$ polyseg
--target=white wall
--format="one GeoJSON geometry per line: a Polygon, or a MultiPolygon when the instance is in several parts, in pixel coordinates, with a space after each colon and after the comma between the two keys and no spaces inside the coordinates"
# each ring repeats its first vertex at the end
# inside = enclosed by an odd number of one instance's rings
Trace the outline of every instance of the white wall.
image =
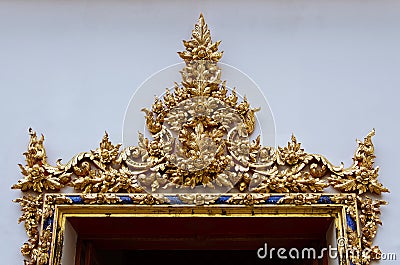
{"type": "MultiPolygon", "coordinates": [[[[278,145],[285,145],[293,131],[308,151],[324,154],[335,163],[342,161],[349,166],[356,146],[354,139],[364,137],[370,129],[376,128],[377,134],[374,140],[381,181],[392,191],[386,198],[390,203],[383,211],[383,226],[376,240],[384,252],[396,252],[400,260],[400,244],[398,222],[400,217],[398,169],[400,146],[398,140],[400,106],[399,102],[400,68],[400,1],[375,0],[307,1],[298,0],[264,1],[186,1],[77,1],[15,1],[0,1],[0,77],[2,125],[1,140],[2,175],[0,179],[1,212],[0,227],[2,264],[15,265],[23,263],[18,249],[25,239],[23,226],[16,224],[20,208],[10,201],[20,194],[8,188],[21,177],[16,163],[24,163],[23,156],[29,138],[27,131],[30,126],[45,136],[49,161],[54,163],[57,158],[63,158],[65,162],[76,153],[96,148],[106,129],[114,142],[121,142],[123,116],[131,94],[149,75],[169,65],[180,62],[175,51],[182,50],[181,40],[188,38],[199,13],[203,11],[212,31],[214,40],[222,39],[221,49],[225,50],[223,61],[241,69],[255,80],[267,96],[276,120],[278,145]]],[[[389,261],[380,264],[397,264],[389,261]]]]}

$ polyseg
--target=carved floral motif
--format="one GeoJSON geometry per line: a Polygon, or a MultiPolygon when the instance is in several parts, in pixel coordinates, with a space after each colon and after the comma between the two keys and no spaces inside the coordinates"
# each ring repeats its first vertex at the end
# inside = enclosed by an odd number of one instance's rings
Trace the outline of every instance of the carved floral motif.
{"type": "Polygon", "coordinates": [[[227,203],[231,204],[246,205],[250,206],[252,205],[264,203],[270,196],[269,194],[253,194],[247,193],[249,194],[236,194],[227,200],[227,203]]]}
{"type": "Polygon", "coordinates": [[[316,204],[321,196],[321,195],[306,193],[302,193],[298,194],[288,194],[281,198],[278,202],[278,204],[292,204],[297,205],[312,204],[316,204]]]}

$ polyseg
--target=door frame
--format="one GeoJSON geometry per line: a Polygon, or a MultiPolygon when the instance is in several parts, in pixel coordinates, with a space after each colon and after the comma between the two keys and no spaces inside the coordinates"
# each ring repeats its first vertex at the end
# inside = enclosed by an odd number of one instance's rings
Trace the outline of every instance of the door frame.
{"type": "Polygon", "coordinates": [[[337,241],[334,247],[338,249],[338,258],[339,264],[350,264],[351,256],[355,254],[352,250],[361,248],[360,234],[360,226],[357,209],[357,200],[355,194],[292,193],[288,194],[250,194],[225,194],[221,195],[209,194],[183,194],[179,195],[173,194],[152,195],[148,194],[46,194],[45,202],[45,209],[51,209],[51,215],[44,219],[42,230],[50,230],[50,235],[48,239],[50,258],[49,265],[61,265],[67,220],[71,217],[127,217],[131,218],[150,217],[227,217],[250,217],[254,218],[261,217],[300,217],[304,218],[315,217],[333,217],[337,241]]]}

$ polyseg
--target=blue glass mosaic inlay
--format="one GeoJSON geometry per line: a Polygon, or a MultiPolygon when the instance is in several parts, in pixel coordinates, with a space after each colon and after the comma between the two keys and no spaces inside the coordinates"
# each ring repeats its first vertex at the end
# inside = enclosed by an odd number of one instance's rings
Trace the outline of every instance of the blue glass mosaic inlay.
{"type": "Polygon", "coordinates": [[[354,219],[348,214],[346,214],[346,218],[347,224],[354,232],[356,229],[356,223],[354,219]]]}
{"type": "Polygon", "coordinates": [[[179,196],[166,196],[167,200],[168,198],[170,202],[168,203],[171,204],[183,204],[183,202],[177,197],[179,196]]]}
{"type": "Polygon", "coordinates": [[[53,216],[51,217],[49,217],[44,220],[43,228],[45,229],[53,224],[53,216]]]}
{"type": "Polygon", "coordinates": [[[330,198],[331,197],[327,196],[323,195],[325,196],[321,196],[318,201],[318,203],[323,204],[331,204],[333,203],[330,198]]]}
{"type": "Polygon", "coordinates": [[[119,197],[120,199],[122,204],[131,204],[132,202],[131,198],[128,196],[121,196],[119,197]]]}
{"type": "Polygon", "coordinates": [[[231,198],[231,196],[224,195],[224,196],[219,197],[215,202],[215,204],[222,204],[226,203],[229,198],[231,198]]]}
{"type": "Polygon", "coordinates": [[[72,195],[70,196],[66,196],[69,198],[73,201],[74,204],[82,204],[83,202],[82,198],[79,196],[72,195]]]}
{"type": "Polygon", "coordinates": [[[273,196],[269,197],[266,201],[266,204],[277,204],[278,201],[282,198],[284,197],[282,196],[273,196]]]}

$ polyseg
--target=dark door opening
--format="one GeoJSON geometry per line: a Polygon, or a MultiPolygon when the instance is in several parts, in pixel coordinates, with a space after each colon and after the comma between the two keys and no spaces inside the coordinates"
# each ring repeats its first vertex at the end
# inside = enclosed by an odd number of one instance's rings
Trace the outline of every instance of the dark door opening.
{"type": "MultiPolygon", "coordinates": [[[[68,219],[78,235],[78,241],[76,253],[76,265],[113,265],[148,264],[188,264],[193,265],[200,264],[204,265],[223,264],[286,264],[325,265],[329,263],[326,255],[319,259],[322,248],[327,247],[326,234],[328,229],[332,222],[332,218],[318,217],[175,217],[112,217],[92,218],[77,217],[68,219]],[[298,258],[291,259],[288,252],[295,247],[299,252],[298,258]],[[264,254],[266,248],[267,254],[265,258],[261,259],[256,255],[259,248],[264,248],[259,254],[264,254]],[[277,252],[278,248],[285,248],[285,252],[280,254],[288,259],[279,258],[277,252]],[[306,248],[315,250],[315,254],[306,252],[302,257],[302,250],[306,248]]],[[[298,252],[292,251],[293,256],[298,252]]]]}

